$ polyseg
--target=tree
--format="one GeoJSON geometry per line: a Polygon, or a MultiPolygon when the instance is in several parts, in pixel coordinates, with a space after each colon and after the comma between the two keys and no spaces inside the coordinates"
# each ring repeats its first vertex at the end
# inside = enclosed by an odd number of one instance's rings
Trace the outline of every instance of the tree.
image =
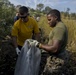
{"type": "Polygon", "coordinates": [[[69,14],[70,8],[67,8],[66,13],[68,18],[70,18],[70,15],[69,14]]]}
{"type": "Polygon", "coordinates": [[[66,12],[68,12],[69,14],[70,8],[69,9],[68,7],[66,12]]]}
{"type": "Polygon", "coordinates": [[[4,30],[0,31],[1,33],[2,31],[2,35],[6,35],[10,33],[10,29],[12,29],[10,27],[13,23],[13,19],[15,10],[15,6],[12,4],[7,0],[0,0],[0,5],[1,3],[0,8],[0,28],[4,30]]]}
{"type": "Polygon", "coordinates": [[[44,4],[38,4],[37,6],[37,10],[41,10],[40,11],[44,8],[44,4]]]}
{"type": "Polygon", "coordinates": [[[35,9],[31,8],[30,9],[31,12],[35,12],[35,9]]]}
{"type": "Polygon", "coordinates": [[[48,6],[46,6],[44,12],[47,13],[48,13],[51,9],[53,9],[48,6]]]}

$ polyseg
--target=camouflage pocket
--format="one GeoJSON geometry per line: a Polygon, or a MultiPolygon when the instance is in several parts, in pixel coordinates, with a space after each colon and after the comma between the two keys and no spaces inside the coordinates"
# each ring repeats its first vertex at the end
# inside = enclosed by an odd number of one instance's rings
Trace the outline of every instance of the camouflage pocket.
{"type": "Polygon", "coordinates": [[[47,74],[48,75],[48,72],[49,73],[58,72],[64,64],[64,60],[61,59],[54,56],[50,56],[47,58],[47,62],[45,67],[44,72],[46,72],[47,74]]]}

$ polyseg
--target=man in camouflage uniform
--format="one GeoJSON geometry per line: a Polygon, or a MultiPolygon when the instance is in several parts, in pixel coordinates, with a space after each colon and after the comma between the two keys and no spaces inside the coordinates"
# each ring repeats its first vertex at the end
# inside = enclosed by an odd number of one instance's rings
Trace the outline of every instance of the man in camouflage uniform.
{"type": "Polygon", "coordinates": [[[43,49],[42,52],[42,57],[40,67],[40,71],[39,75],[54,75],[52,74],[57,75],[57,74],[54,73],[60,73],[58,75],[63,75],[61,74],[63,70],[62,71],[64,64],[65,66],[65,62],[66,64],[68,60],[68,53],[66,49],[65,48],[67,44],[68,36],[68,32],[66,27],[62,21],[61,20],[60,12],[58,10],[54,9],[53,9],[47,14],[47,18],[49,26],[53,28],[49,35],[49,38],[48,43],[49,44],[45,45],[41,43],[38,44],[38,47],[42,49],[43,49]]]}

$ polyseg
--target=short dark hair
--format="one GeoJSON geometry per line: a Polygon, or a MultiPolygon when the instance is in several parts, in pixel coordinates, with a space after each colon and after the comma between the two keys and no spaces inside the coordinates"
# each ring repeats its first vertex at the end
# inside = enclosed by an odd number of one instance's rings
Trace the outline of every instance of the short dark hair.
{"type": "Polygon", "coordinates": [[[60,11],[59,11],[56,9],[52,9],[47,15],[51,14],[51,15],[59,17],[56,19],[59,21],[61,21],[61,18],[60,11]]]}
{"type": "Polygon", "coordinates": [[[28,13],[28,8],[25,6],[21,6],[19,9],[19,12],[22,16],[24,13],[28,13]]]}

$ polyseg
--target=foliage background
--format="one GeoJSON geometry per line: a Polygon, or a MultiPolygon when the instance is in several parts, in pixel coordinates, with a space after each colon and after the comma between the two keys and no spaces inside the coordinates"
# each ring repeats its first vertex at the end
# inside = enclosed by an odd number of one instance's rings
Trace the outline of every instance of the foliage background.
{"type": "MultiPolygon", "coordinates": [[[[18,10],[18,8],[22,5],[15,6],[12,4],[7,0],[0,0],[0,75],[11,75],[9,74],[13,75],[14,70],[17,56],[13,45],[12,44],[11,39],[6,37],[8,34],[10,37],[11,31],[11,29],[13,25],[14,21],[14,17],[16,13],[18,10]]],[[[69,13],[70,9],[68,7],[65,12],[63,10],[61,13],[62,21],[64,22],[68,29],[68,32],[69,34],[67,47],[66,47],[69,52],[70,50],[71,56],[71,60],[70,60],[68,65],[67,68],[69,68],[68,73],[67,75],[75,75],[76,73],[75,71],[76,67],[76,13],[69,13]]],[[[48,37],[50,31],[52,30],[47,23],[46,13],[49,13],[47,12],[53,8],[48,7],[48,6],[43,9],[44,5],[42,4],[38,4],[37,7],[37,9],[35,9],[28,7],[29,9],[30,16],[34,17],[36,20],[36,17],[40,17],[40,19],[38,23],[39,27],[40,29],[41,27],[42,33],[42,39],[44,39],[44,37],[46,41],[47,35],[48,37]]]]}

